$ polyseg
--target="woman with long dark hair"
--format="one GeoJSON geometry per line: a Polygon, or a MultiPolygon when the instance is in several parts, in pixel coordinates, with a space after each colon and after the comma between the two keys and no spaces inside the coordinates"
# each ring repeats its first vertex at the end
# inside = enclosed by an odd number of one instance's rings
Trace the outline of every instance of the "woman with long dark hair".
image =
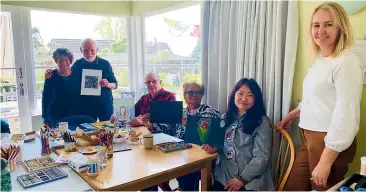
{"type": "Polygon", "coordinates": [[[219,162],[215,170],[215,181],[212,187],[212,191],[221,191],[225,190],[232,191],[253,190],[266,191],[274,189],[272,178],[270,172],[269,162],[272,145],[272,131],[270,127],[269,121],[266,115],[266,111],[264,106],[262,93],[260,87],[254,79],[243,78],[237,82],[230,95],[227,112],[224,115],[221,125],[225,130],[225,137],[224,146],[216,147],[205,145],[201,146],[204,150],[210,153],[219,152],[219,162]]]}

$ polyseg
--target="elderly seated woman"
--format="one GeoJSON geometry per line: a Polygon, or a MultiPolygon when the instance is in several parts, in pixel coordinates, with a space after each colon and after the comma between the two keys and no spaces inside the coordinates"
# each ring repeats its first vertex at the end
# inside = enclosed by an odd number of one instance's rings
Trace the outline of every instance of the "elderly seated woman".
{"type": "MultiPolygon", "coordinates": [[[[205,104],[201,104],[202,99],[205,92],[204,86],[195,82],[190,82],[183,85],[184,98],[188,106],[183,110],[183,117],[182,124],[177,125],[176,133],[176,137],[183,139],[186,128],[187,115],[195,115],[204,117],[215,118],[220,118],[220,112],[215,109],[205,104]]],[[[199,189],[200,171],[198,171],[193,173],[177,178],[180,190],[185,191],[198,191],[199,189]]]]}
{"type": "Polygon", "coordinates": [[[49,78],[45,78],[44,87],[42,95],[42,114],[43,122],[44,126],[48,126],[52,128],[55,128],[59,122],[64,121],[69,122],[69,125],[74,126],[83,123],[92,123],[96,120],[88,116],[82,115],[72,115],[72,111],[73,99],[70,93],[69,85],[73,83],[78,83],[71,80],[72,72],[70,66],[73,60],[73,55],[68,49],[62,48],[57,48],[53,53],[53,58],[56,63],[58,68],[52,71],[53,75],[49,78]]]}

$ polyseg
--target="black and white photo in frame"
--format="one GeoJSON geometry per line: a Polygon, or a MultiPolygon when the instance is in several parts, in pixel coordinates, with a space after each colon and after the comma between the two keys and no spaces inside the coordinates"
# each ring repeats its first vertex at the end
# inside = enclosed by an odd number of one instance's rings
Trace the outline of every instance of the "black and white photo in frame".
{"type": "Polygon", "coordinates": [[[95,70],[87,69],[83,69],[82,73],[81,90],[81,95],[89,95],[100,96],[101,94],[101,87],[99,83],[102,78],[102,70],[95,70]]]}

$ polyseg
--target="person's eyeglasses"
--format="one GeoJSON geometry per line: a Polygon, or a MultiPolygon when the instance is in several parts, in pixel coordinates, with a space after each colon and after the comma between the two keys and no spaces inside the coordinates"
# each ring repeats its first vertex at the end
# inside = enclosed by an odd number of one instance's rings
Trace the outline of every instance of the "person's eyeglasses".
{"type": "Polygon", "coordinates": [[[198,91],[189,90],[184,93],[187,94],[190,96],[196,96],[194,95],[198,96],[202,96],[203,95],[203,91],[200,90],[198,91]]]}
{"type": "Polygon", "coordinates": [[[156,84],[157,84],[158,81],[157,80],[153,80],[151,81],[146,81],[145,84],[148,85],[151,83],[156,84]]]}
{"type": "Polygon", "coordinates": [[[96,49],[83,49],[81,50],[85,53],[92,52],[90,53],[95,53],[96,51],[96,49]]]}

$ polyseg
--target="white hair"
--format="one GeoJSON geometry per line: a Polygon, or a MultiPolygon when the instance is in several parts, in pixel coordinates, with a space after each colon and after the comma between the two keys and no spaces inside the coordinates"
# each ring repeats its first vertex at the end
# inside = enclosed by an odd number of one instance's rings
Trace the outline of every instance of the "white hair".
{"type": "Polygon", "coordinates": [[[159,75],[157,73],[151,72],[147,74],[146,73],[145,80],[151,75],[155,77],[153,78],[157,78],[155,79],[159,81],[161,80],[159,75]]]}
{"type": "Polygon", "coordinates": [[[94,40],[91,38],[86,38],[82,40],[80,46],[82,49],[86,43],[91,42],[95,44],[96,45],[97,45],[95,41],[96,40],[94,40]]]}

